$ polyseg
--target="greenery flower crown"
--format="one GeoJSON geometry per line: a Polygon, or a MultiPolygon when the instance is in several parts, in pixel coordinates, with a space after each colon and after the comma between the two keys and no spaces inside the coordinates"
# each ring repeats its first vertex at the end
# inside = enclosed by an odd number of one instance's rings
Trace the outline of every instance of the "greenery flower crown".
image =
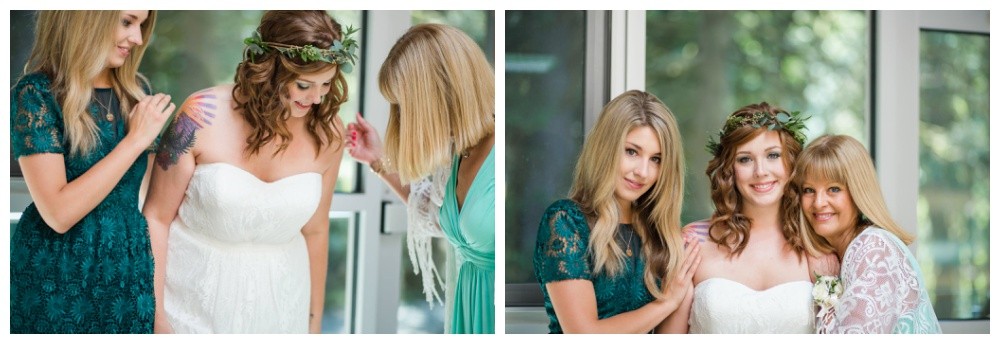
{"type": "Polygon", "coordinates": [[[244,53],[246,58],[247,52],[252,63],[255,56],[265,54],[273,49],[291,58],[297,57],[307,63],[315,61],[321,61],[339,66],[341,71],[350,74],[357,59],[358,42],[350,36],[360,30],[350,25],[343,34],[342,40],[335,40],[329,49],[319,48],[311,45],[299,46],[263,41],[256,30],[251,36],[244,39],[244,43],[247,47],[244,53]]]}
{"type": "Polygon", "coordinates": [[[727,118],[725,126],[720,131],[717,137],[710,136],[709,141],[706,147],[709,153],[718,156],[721,152],[720,139],[738,128],[748,126],[755,128],[760,128],[765,127],[769,130],[779,130],[783,129],[792,134],[795,140],[804,146],[806,137],[803,132],[806,128],[804,122],[810,118],[802,116],[798,111],[789,113],[783,112],[773,115],[762,112],[757,112],[750,116],[745,116],[731,115],[727,118]]]}

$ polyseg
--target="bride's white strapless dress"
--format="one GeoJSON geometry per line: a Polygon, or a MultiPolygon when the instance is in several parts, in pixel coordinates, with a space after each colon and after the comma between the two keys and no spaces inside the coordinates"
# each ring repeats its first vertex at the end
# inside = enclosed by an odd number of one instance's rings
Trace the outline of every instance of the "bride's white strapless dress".
{"type": "Polygon", "coordinates": [[[307,333],[309,320],[310,280],[308,253],[301,229],[315,212],[321,196],[322,179],[321,174],[310,172],[293,175],[270,183],[262,181],[247,171],[226,163],[197,164],[176,219],[170,225],[167,252],[166,284],[164,298],[166,315],[176,333],[307,333]]]}
{"type": "Polygon", "coordinates": [[[698,284],[694,291],[694,298],[689,320],[689,333],[720,333],[725,334],[748,333],[765,333],[769,334],[786,333],[815,333],[815,314],[812,299],[812,283],[808,281],[796,281],[777,285],[765,290],[759,291],[748,287],[738,282],[723,278],[709,278],[698,284]]]}

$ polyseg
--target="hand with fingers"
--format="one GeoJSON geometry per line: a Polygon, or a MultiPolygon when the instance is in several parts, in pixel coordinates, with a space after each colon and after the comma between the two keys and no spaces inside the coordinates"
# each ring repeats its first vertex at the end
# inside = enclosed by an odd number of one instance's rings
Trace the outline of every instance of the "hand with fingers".
{"type": "Polygon", "coordinates": [[[369,165],[382,158],[383,150],[382,142],[378,133],[370,123],[368,122],[358,113],[356,116],[356,122],[348,124],[347,129],[350,141],[347,146],[349,149],[348,151],[351,157],[358,161],[369,165]]]}
{"type": "Polygon", "coordinates": [[[128,131],[125,139],[131,139],[134,143],[143,147],[149,147],[159,134],[176,107],[173,103],[170,102],[171,96],[159,93],[155,95],[148,95],[139,101],[133,108],[129,114],[128,131]]]}
{"type": "Polygon", "coordinates": [[[677,273],[674,278],[662,285],[662,291],[665,299],[669,301],[673,304],[680,305],[683,300],[693,294],[693,277],[701,261],[699,241],[695,238],[684,238],[684,257],[677,273]]]}

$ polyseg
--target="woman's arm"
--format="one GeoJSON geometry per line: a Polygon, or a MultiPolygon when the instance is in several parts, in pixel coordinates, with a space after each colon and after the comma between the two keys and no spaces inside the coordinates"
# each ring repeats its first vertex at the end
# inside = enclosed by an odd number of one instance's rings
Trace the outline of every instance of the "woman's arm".
{"type": "Polygon", "coordinates": [[[373,172],[381,179],[401,198],[404,203],[407,203],[410,192],[410,188],[409,184],[402,184],[397,173],[388,173],[383,164],[383,152],[382,143],[376,130],[360,114],[356,114],[356,123],[350,123],[347,130],[350,137],[348,145],[350,156],[360,162],[369,166],[373,172]]]}
{"type": "Polygon", "coordinates": [[[196,153],[195,141],[198,131],[209,123],[202,118],[202,103],[194,102],[190,96],[172,123],[164,134],[157,151],[143,208],[143,214],[147,220],[154,261],[154,289],[156,304],[154,320],[154,333],[170,333],[172,330],[164,312],[164,292],[167,261],[167,242],[170,225],[176,216],[195,169],[196,153]]]}
{"type": "Polygon", "coordinates": [[[64,154],[37,154],[19,157],[19,162],[30,194],[42,218],[49,227],[61,234],[65,233],[85,216],[96,208],[113,189],[135,161],[153,141],[175,108],[168,95],[159,94],[143,98],[133,109],[130,115],[128,133],[111,152],[82,175],[71,182],[67,181],[64,154]]]}
{"type": "Polygon", "coordinates": [[[324,173],[321,199],[317,210],[303,228],[302,233],[305,238],[309,258],[310,272],[310,284],[309,329],[310,333],[321,333],[321,323],[325,299],[325,287],[328,265],[329,229],[329,213],[344,148],[340,148],[334,154],[334,162],[324,173]]]}
{"type": "Polygon", "coordinates": [[[592,282],[588,280],[575,279],[546,283],[546,288],[563,332],[568,334],[573,333],[647,333],[663,320],[664,316],[676,309],[678,302],[671,302],[665,299],[659,299],[632,311],[623,313],[604,319],[598,319],[597,308],[597,302],[592,282]]]}
{"type": "Polygon", "coordinates": [[[678,333],[682,334],[688,332],[688,320],[691,306],[693,302],[693,284],[694,274],[700,265],[701,260],[699,239],[694,236],[684,235],[684,247],[685,255],[678,272],[670,283],[666,283],[663,287],[663,293],[665,298],[679,298],[679,305],[656,328],[656,333],[678,333]]]}

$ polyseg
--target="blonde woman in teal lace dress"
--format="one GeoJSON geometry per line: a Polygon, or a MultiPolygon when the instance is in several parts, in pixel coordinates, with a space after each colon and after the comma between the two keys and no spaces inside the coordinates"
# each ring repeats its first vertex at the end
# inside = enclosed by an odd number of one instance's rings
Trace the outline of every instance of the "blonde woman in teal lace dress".
{"type": "Polygon", "coordinates": [[[147,169],[146,153],[175,107],[166,95],[147,96],[148,88],[136,71],[155,24],[155,11],[42,11],[38,17],[35,44],[23,76],[11,90],[11,144],[33,201],[24,211],[11,237],[10,276],[10,328],[12,333],[151,333],[153,323],[153,263],[145,221],[138,209],[139,188],[147,169]]]}
{"type": "Polygon", "coordinates": [[[542,288],[551,333],[625,333],[678,332],[686,328],[687,318],[673,316],[684,298],[692,293],[691,277],[700,261],[697,241],[686,242],[681,235],[680,216],[683,193],[683,151],[676,121],[670,111],[652,94],[633,90],[616,97],[603,110],[597,122],[587,138],[578,162],[569,198],[555,202],[544,212],[538,231],[533,263],[536,277],[542,288]]]}
{"type": "Polygon", "coordinates": [[[863,145],[855,139],[844,135],[826,135],[816,139],[802,153],[796,163],[796,175],[793,185],[800,193],[804,228],[801,235],[808,250],[814,254],[834,252],[841,261],[840,278],[843,292],[832,306],[820,308],[816,326],[817,333],[941,333],[941,329],[929,297],[919,265],[907,246],[914,239],[892,219],[885,204],[872,161],[863,145]]]}
{"type": "Polygon", "coordinates": [[[451,333],[494,333],[495,230],[494,191],[494,85],[493,70],[482,51],[471,38],[456,28],[439,24],[422,24],[410,28],[393,46],[379,72],[379,88],[390,105],[385,152],[376,130],[360,116],[348,127],[351,137],[349,154],[367,165],[401,197],[408,207],[408,247],[412,264],[423,274],[424,290],[429,302],[438,296],[434,280],[441,281],[431,258],[430,242],[432,237],[445,237],[455,250],[457,275],[448,277],[455,280],[456,288],[450,295],[452,305],[445,331],[451,333]]]}

